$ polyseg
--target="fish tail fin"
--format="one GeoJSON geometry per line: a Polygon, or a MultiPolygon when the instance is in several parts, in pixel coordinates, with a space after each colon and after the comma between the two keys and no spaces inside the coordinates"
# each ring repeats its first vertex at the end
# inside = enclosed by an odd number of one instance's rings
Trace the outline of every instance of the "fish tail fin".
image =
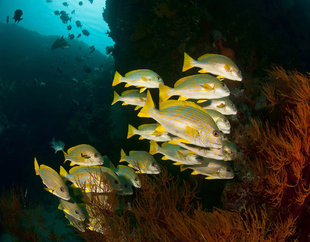
{"type": "Polygon", "coordinates": [[[150,148],[149,153],[152,155],[156,154],[158,151],[158,144],[153,140],[151,140],[150,143],[150,148]]]}
{"type": "Polygon", "coordinates": [[[127,139],[131,138],[134,134],[135,136],[135,130],[136,130],[133,126],[129,124],[128,126],[128,130],[127,139]]]}
{"type": "Polygon", "coordinates": [[[114,92],[114,97],[111,105],[114,105],[118,100],[119,102],[119,96],[115,90],[114,92]]]}
{"type": "Polygon", "coordinates": [[[159,84],[159,94],[160,102],[162,102],[168,100],[171,96],[172,95],[168,95],[168,92],[170,88],[168,86],[161,84],[159,84]]]}
{"type": "Polygon", "coordinates": [[[121,151],[121,157],[119,162],[121,162],[125,161],[124,156],[125,158],[126,154],[122,148],[121,151]]]}
{"type": "Polygon", "coordinates": [[[184,61],[182,71],[183,72],[193,67],[193,64],[192,64],[194,60],[193,58],[188,55],[188,54],[184,52],[184,61]]]}
{"type": "Polygon", "coordinates": [[[67,155],[68,155],[63,149],[62,151],[64,155],[64,164],[67,160],[67,155]]]}
{"type": "Polygon", "coordinates": [[[65,177],[65,179],[68,175],[67,171],[61,166],[60,167],[60,173],[59,171],[60,176],[65,177]]]}
{"type": "Polygon", "coordinates": [[[35,171],[36,175],[39,175],[39,172],[38,174],[39,167],[36,157],[34,159],[34,163],[35,171]]]}
{"type": "Polygon", "coordinates": [[[116,71],[114,77],[112,84],[112,86],[115,86],[119,84],[120,82],[121,84],[121,79],[122,77],[119,72],[116,71]]]}
{"type": "Polygon", "coordinates": [[[149,112],[150,108],[155,108],[155,106],[150,93],[151,92],[147,91],[147,98],[144,106],[140,111],[137,116],[140,117],[150,117],[149,112]]]}

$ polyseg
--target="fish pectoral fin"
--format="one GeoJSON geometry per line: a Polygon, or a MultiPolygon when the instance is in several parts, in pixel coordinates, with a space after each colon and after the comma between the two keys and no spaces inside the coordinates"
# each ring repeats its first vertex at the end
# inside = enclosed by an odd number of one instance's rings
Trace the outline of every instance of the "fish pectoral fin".
{"type": "Polygon", "coordinates": [[[208,101],[206,100],[198,100],[197,103],[202,103],[208,101]]]}
{"type": "Polygon", "coordinates": [[[144,87],[140,89],[139,92],[141,93],[145,91],[147,89],[144,87]]]}
{"type": "Polygon", "coordinates": [[[210,83],[211,84],[205,83],[199,86],[201,86],[201,87],[208,91],[214,89],[214,83],[213,85],[210,83]]]}
{"type": "Polygon", "coordinates": [[[207,73],[209,72],[203,69],[201,69],[197,72],[202,73],[207,73]]]}
{"type": "Polygon", "coordinates": [[[226,106],[224,102],[222,102],[218,105],[217,106],[218,108],[222,108],[226,106]]]}
{"type": "Polygon", "coordinates": [[[229,64],[225,64],[224,67],[227,72],[229,72],[231,68],[231,65],[229,64]]]}
{"type": "Polygon", "coordinates": [[[220,80],[221,82],[224,78],[225,80],[225,77],[220,75],[219,74],[216,78],[220,80]]]}
{"type": "Polygon", "coordinates": [[[134,167],[130,164],[127,165],[132,168],[134,167]]]}
{"type": "Polygon", "coordinates": [[[75,163],[71,161],[70,164],[70,166],[74,166],[75,164],[75,163]]]}
{"type": "Polygon", "coordinates": [[[193,175],[197,175],[200,174],[196,171],[194,171],[190,174],[193,175]]]}

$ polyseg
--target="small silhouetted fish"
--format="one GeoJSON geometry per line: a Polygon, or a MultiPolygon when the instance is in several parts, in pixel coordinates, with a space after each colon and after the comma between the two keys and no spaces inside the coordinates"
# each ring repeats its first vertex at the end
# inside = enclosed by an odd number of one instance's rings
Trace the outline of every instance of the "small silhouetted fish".
{"type": "Polygon", "coordinates": [[[71,27],[73,26],[69,25],[67,26],[67,30],[71,30],[73,28],[71,27]]]}
{"type": "Polygon", "coordinates": [[[81,36],[81,34],[79,34],[78,33],[77,38],[80,38],[81,36]]]}
{"type": "Polygon", "coordinates": [[[83,1],[80,1],[79,4],[81,7],[83,5],[83,1]]]}
{"type": "Polygon", "coordinates": [[[69,48],[70,45],[68,43],[63,37],[63,35],[61,38],[57,38],[53,44],[52,43],[51,49],[53,50],[57,48],[63,48],[61,49],[69,48]]]}
{"type": "Polygon", "coordinates": [[[73,10],[72,9],[71,14],[74,14],[75,12],[75,10],[73,10]]]}
{"type": "Polygon", "coordinates": [[[80,28],[82,27],[82,25],[80,21],[78,20],[75,22],[77,27],[80,28]]]}
{"type": "Polygon", "coordinates": [[[89,0],[89,1],[92,5],[93,1],[93,0],[89,0]]]}
{"type": "Polygon", "coordinates": [[[75,34],[69,34],[68,36],[70,40],[73,40],[75,36],[73,35],[75,34]]]}
{"type": "Polygon", "coordinates": [[[69,17],[69,16],[65,11],[61,11],[60,14],[60,18],[64,24],[68,24],[66,23],[70,20],[71,23],[71,17],[69,17]]]}
{"type": "Polygon", "coordinates": [[[70,5],[66,2],[63,2],[63,6],[68,7],[70,5]]]}
{"type": "Polygon", "coordinates": [[[93,53],[95,50],[95,46],[93,44],[91,47],[90,45],[90,50],[89,55],[93,53]]]}
{"type": "Polygon", "coordinates": [[[84,29],[83,28],[82,32],[85,36],[89,36],[90,34],[88,30],[84,29]]]}
{"type": "Polygon", "coordinates": [[[90,67],[86,65],[85,64],[83,68],[86,73],[91,73],[91,71],[92,71],[90,67]]]}
{"type": "Polygon", "coordinates": [[[13,19],[15,20],[15,24],[17,21],[17,23],[21,21],[22,20],[21,16],[23,15],[23,11],[20,9],[16,9],[18,10],[15,10],[13,19]]]}
{"type": "Polygon", "coordinates": [[[6,21],[8,25],[9,22],[9,16],[7,16],[6,21]]]}

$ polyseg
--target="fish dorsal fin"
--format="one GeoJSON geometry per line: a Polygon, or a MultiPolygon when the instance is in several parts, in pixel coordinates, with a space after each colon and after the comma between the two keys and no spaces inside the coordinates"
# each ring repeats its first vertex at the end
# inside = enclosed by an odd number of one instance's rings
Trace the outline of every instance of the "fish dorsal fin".
{"type": "Polygon", "coordinates": [[[138,95],[139,91],[136,89],[130,89],[132,90],[127,90],[122,92],[121,94],[122,96],[132,93],[137,93],[138,95]]]}
{"type": "Polygon", "coordinates": [[[186,77],[184,77],[175,82],[174,87],[176,87],[180,85],[189,78],[188,77],[187,75],[186,77]]]}
{"type": "Polygon", "coordinates": [[[48,166],[43,164],[40,165],[40,171],[42,169],[46,169],[51,170],[57,173],[55,170],[48,166]]]}
{"type": "Polygon", "coordinates": [[[137,72],[146,71],[150,71],[147,69],[140,69],[136,70],[133,70],[129,72],[126,73],[125,76],[126,77],[130,75],[135,74],[137,72]]]}
{"type": "Polygon", "coordinates": [[[180,165],[180,166],[184,164],[179,162],[174,162],[173,165],[180,165]]]}
{"type": "Polygon", "coordinates": [[[205,112],[204,109],[195,103],[190,101],[185,101],[171,100],[167,100],[167,101],[160,103],[160,110],[172,107],[181,106],[190,106],[198,109],[203,111],[204,112],[205,112]]]}
{"type": "Polygon", "coordinates": [[[223,55],[216,54],[212,54],[208,53],[206,54],[205,54],[201,56],[197,59],[199,61],[208,57],[219,56],[223,57],[223,55]]]}
{"type": "Polygon", "coordinates": [[[126,88],[132,86],[131,84],[127,83],[125,85],[126,88]]]}

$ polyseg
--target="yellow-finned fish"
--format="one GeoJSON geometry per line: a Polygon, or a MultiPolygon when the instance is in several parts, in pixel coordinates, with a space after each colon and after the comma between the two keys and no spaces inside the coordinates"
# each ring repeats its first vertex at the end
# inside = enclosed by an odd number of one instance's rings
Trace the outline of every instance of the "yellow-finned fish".
{"type": "Polygon", "coordinates": [[[133,194],[133,190],[131,181],[124,176],[120,174],[119,176],[118,174],[118,177],[121,183],[122,190],[117,192],[118,195],[131,195],[133,194]]]}
{"type": "Polygon", "coordinates": [[[155,123],[157,124],[144,124],[139,126],[138,129],[134,128],[133,126],[129,124],[128,126],[128,130],[127,139],[128,139],[134,135],[140,135],[139,139],[141,140],[143,139],[154,140],[158,142],[163,142],[171,140],[171,138],[168,132],[162,132],[160,133],[155,131],[159,125],[159,124],[155,123]]]}
{"type": "Polygon", "coordinates": [[[127,90],[121,93],[121,96],[119,96],[114,90],[114,96],[113,100],[112,105],[119,101],[123,101],[122,105],[132,105],[136,106],[135,110],[136,110],[144,106],[146,99],[146,92],[140,93],[139,90],[133,89],[131,90],[127,90]]]}
{"type": "Polygon", "coordinates": [[[102,155],[93,147],[90,145],[86,144],[82,144],[69,148],[67,152],[68,153],[64,152],[65,161],[69,160],[72,163],[69,165],[82,165],[87,166],[102,165],[104,162],[102,155]]]}
{"type": "Polygon", "coordinates": [[[186,53],[184,53],[184,62],[182,71],[184,72],[185,71],[193,67],[196,67],[201,68],[200,73],[205,73],[209,72],[210,73],[218,76],[218,78],[226,78],[232,80],[238,81],[242,81],[242,77],[241,72],[235,63],[229,58],[223,55],[215,54],[205,54],[201,56],[196,60],[195,60],[186,53]]]}
{"type": "Polygon", "coordinates": [[[46,190],[50,192],[58,197],[63,199],[66,200],[70,200],[70,195],[67,187],[64,181],[58,173],[53,169],[47,166],[42,164],[39,166],[36,158],[34,158],[34,161],[35,173],[41,177],[42,181],[46,186],[46,190]]]}
{"type": "Polygon", "coordinates": [[[192,169],[194,171],[190,174],[192,175],[197,175],[199,174],[204,175],[207,177],[204,179],[233,179],[234,177],[234,173],[231,167],[225,161],[219,160],[208,159],[208,160],[203,162],[203,164],[199,165],[190,166],[186,165],[181,166],[181,171],[183,171],[188,168],[188,169],[192,169]]]}
{"type": "Polygon", "coordinates": [[[81,232],[85,232],[85,224],[81,221],[68,214],[65,213],[65,216],[69,222],[69,224],[77,229],[81,232]]]}
{"type": "Polygon", "coordinates": [[[176,139],[172,139],[169,143],[174,144],[176,144],[182,147],[195,153],[195,154],[199,155],[203,157],[212,159],[221,160],[225,159],[225,154],[223,150],[223,148],[210,148],[212,147],[205,148],[189,144],[187,144],[180,142],[176,139]]]}
{"type": "Polygon", "coordinates": [[[237,114],[237,110],[233,102],[227,97],[222,97],[224,98],[214,99],[208,100],[207,102],[198,104],[204,109],[210,109],[215,110],[223,114],[224,115],[235,115],[237,114]]]}
{"type": "Polygon", "coordinates": [[[136,187],[137,188],[141,188],[141,182],[139,177],[137,173],[130,167],[122,165],[118,165],[117,168],[114,169],[114,172],[119,176],[121,175],[125,177],[129,180],[131,181],[132,185],[136,187]]]}
{"type": "Polygon", "coordinates": [[[114,191],[121,191],[121,184],[116,174],[112,173],[109,168],[100,166],[76,166],[70,169],[69,174],[61,165],[60,170],[60,175],[64,177],[73,183],[75,187],[85,189],[85,192],[89,192],[106,193],[114,191]]]}
{"type": "Polygon", "coordinates": [[[130,163],[127,165],[137,170],[136,172],[138,173],[153,174],[159,174],[160,172],[160,168],[158,164],[152,155],[145,151],[130,151],[128,157],[125,153],[123,149],[121,149],[121,157],[120,162],[126,161],[126,162],[130,163]]]}
{"type": "Polygon", "coordinates": [[[84,221],[85,220],[85,216],[80,208],[76,202],[67,201],[60,199],[60,203],[58,207],[58,209],[63,210],[65,213],[70,215],[80,221],[84,221]]]}
{"type": "Polygon", "coordinates": [[[169,100],[160,104],[160,110],[156,110],[150,93],[148,91],[147,96],[147,100],[145,105],[138,114],[139,117],[151,117],[157,121],[168,132],[178,137],[187,142],[203,147],[207,147],[222,148],[222,139],[220,131],[212,118],[206,111],[196,104],[192,102],[169,100]]]}
{"type": "Polygon", "coordinates": [[[174,161],[173,165],[183,165],[181,164],[194,165],[201,164],[202,157],[190,151],[185,149],[178,145],[166,143],[163,143],[160,147],[154,140],[150,141],[150,154],[154,154],[159,153],[165,156],[162,157],[163,160],[169,160],[174,161]]]}
{"type": "Polygon", "coordinates": [[[141,87],[140,92],[142,92],[147,88],[158,88],[159,84],[164,84],[162,78],[155,72],[151,70],[147,69],[137,69],[139,70],[134,70],[127,73],[126,73],[124,77],[122,76],[116,71],[114,77],[113,81],[112,86],[118,85],[118,84],[123,82],[126,83],[125,87],[133,86],[140,87],[141,87]]]}
{"type": "Polygon", "coordinates": [[[230,132],[231,126],[229,121],[228,118],[221,113],[215,110],[209,109],[205,109],[208,113],[213,119],[217,125],[219,129],[219,130],[225,134],[230,134],[230,132]]]}
{"type": "Polygon", "coordinates": [[[161,84],[159,86],[159,95],[161,101],[165,101],[172,96],[180,96],[178,100],[197,99],[211,99],[225,97],[230,95],[230,92],[226,84],[213,76],[208,74],[198,74],[184,77],[180,79],[174,84],[174,88],[169,87],[161,84]]]}

